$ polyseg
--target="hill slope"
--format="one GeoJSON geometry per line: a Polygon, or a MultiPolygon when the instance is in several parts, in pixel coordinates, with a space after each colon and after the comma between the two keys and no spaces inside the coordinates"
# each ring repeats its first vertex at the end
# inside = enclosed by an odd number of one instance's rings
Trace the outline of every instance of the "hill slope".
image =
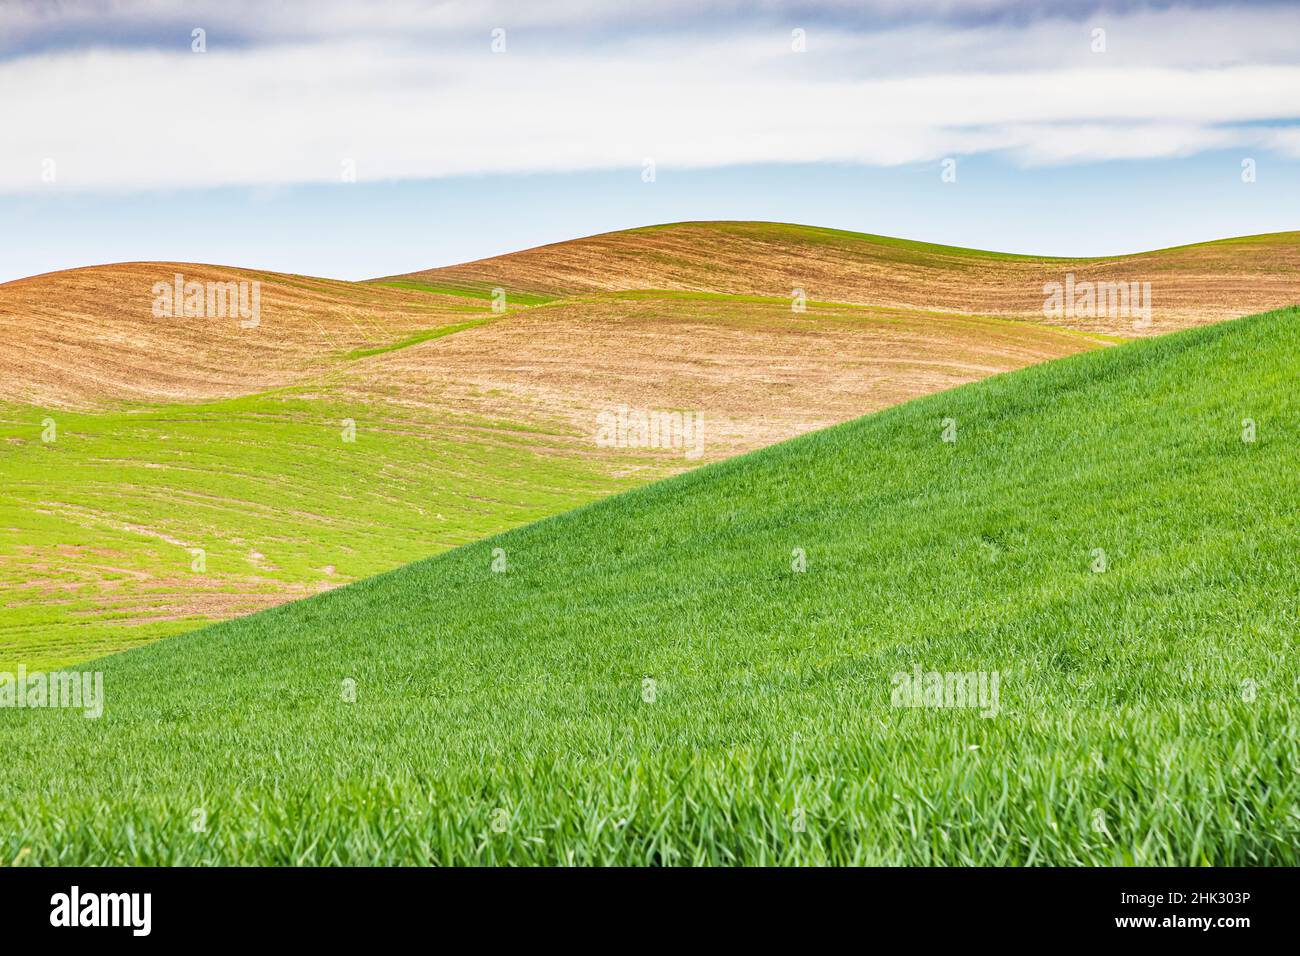
{"type": "Polygon", "coordinates": [[[7,346],[0,354],[0,399],[48,407],[85,409],[129,402],[193,402],[236,396],[287,385],[332,366],[354,350],[385,346],[413,335],[466,321],[467,313],[483,314],[483,304],[475,299],[433,295],[384,286],[186,263],[128,263],[68,270],[0,284],[0,332],[7,346]],[[156,285],[173,288],[178,274],[187,282],[203,283],[247,283],[250,319],[232,314],[228,298],[224,315],[208,314],[205,294],[203,314],[187,317],[174,297],[166,303],[176,314],[155,315],[156,285]],[[258,283],[258,300],[252,300],[252,283],[258,283]]]}
{"type": "Polygon", "coordinates": [[[812,299],[890,307],[994,315],[1043,322],[1044,283],[1065,281],[1069,272],[1080,282],[1150,282],[1151,328],[1137,329],[1124,315],[1069,316],[1052,322],[1063,327],[1120,335],[1157,334],[1300,302],[1300,233],[1281,233],[1237,238],[1117,257],[1074,259],[1009,255],[809,226],[758,222],[687,222],[608,233],[401,277],[441,288],[483,289],[494,286],[557,295],[649,288],[790,297],[797,287],[812,299]]]}
{"type": "Polygon", "coordinates": [[[933,391],[1105,344],[1105,338],[1003,319],[810,301],[796,313],[789,299],[674,291],[603,292],[562,298],[510,288],[504,312],[494,311],[490,289],[430,287],[427,283],[354,283],[177,263],[130,263],[52,274],[0,285],[0,575],[0,667],[47,667],[85,659],[343,584],[709,461],[719,460],[933,391]],[[232,315],[155,315],[155,286],[170,287],[176,275],[201,284],[259,284],[257,323],[249,325],[232,315]],[[689,414],[704,422],[692,449],[599,444],[600,417],[629,411],[689,414]]]}
{"type": "Polygon", "coordinates": [[[1300,665],[1292,652],[1300,608],[1296,566],[1299,425],[1292,414],[1300,311],[1289,310],[1079,356],[966,386],[656,484],[321,596],[102,660],[106,709],[97,721],[69,711],[0,709],[0,745],[11,761],[0,781],[0,858],[42,863],[700,862],[1297,864],[1300,841],[1300,665]],[[896,707],[898,673],[997,673],[999,693],[972,707],[896,707]]]}
{"type": "Polygon", "coordinates": [[[1294,234],[1252,237],[1105,260],[1056,260],[1004,255],[810,227],[765,223],[682,223],[592,237],[447,269],[362,284],[183,263],[130,263],[73,270],[0,285],[0,616],[0,667],[42,667],[77,661],[333,587],[675,473],[984,377],[1141,335],[1300,300],[1300,247],[1294,234]],[[1070,316],[1044,324],[1042,283],[1078,279],[1150,281],[1154,321],[1140,330],[1122,315],[1070,316]],[[600,419],[622,411],[697,415],[703,441],[688,458],[679,447],[611,447],[598,441],[600,419]],[[155,315],[156,286],[170,286],[177,275],[207,287],[258,283],[258,317],[250,326],[233,315],[155,315]],[[789,298],[797,286],[807,295],[800,312],[789,298]],[[504,311],[493,311],[495,288],[505,293],[504,311]]]}

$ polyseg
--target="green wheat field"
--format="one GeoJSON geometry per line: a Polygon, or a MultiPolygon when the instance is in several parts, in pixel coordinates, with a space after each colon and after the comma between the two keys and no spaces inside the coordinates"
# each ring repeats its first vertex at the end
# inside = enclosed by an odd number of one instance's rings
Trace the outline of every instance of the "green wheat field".
{"type": "MultiPolygon", "coordinates": [[[[1299,310],[1290,309],[1079,355],[944,392],[547,518],[327,593],[77,666],[104,672],[105,714],[91,721],[74,710],[0,710],[0,861],[33,864],[900,864],[1295,865],[1300,862],[1300,567],[1299,310]],[[894,706],[894,675],[916,671],[998,673],[998,708],[894,706]]],[[[253,446],[265,411],[237,402],[202,414],[231,414],[253,446]]],[[[539,475],[542,490],[575,476],[539,475]]]]}

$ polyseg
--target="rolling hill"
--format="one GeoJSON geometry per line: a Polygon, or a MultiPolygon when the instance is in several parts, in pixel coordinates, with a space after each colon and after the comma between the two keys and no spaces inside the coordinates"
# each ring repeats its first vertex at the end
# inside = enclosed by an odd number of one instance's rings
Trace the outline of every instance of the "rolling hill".
{"type": "Polygon", "coordinates": [[[759,222],[694,222],[667,224],[593,236],[470,263],[394,277],[407,282],[426,282],[435,288],[519,288],[556,296],[648,288],[790,298],[793,289],[803,289],[809,298],[892,308],[991,315],[1043,322],[1044,285],[1073,272],[1079,282],[1150,282],[1152,308],[1151,327],[1136,330],[1127,318],[1108,315],[1063,317],[1053,325],[1125,336],[1158,334],[1275,308],[1300,300],[1300,232],[1241,237],[1131,255],[1088,259],[1070,259],[1003,254],[809,226],[759,222]]]}
{"type": "Polygon", "coordinates": [[[456,267],[361,283],[179,263],[132,263],[73,270],[0,284],[0,608],[0,667],[47,667],[90,658],[331,588],[671,475],[978,379],[1150,333],[1300,300],[1295,234],[1255,237],[1109,260],[1041,260],[797,226],[760,223],[686,223],[598,236],[456,267]],[[1149,330],[1109,315],[1049,322],[1042,315],[1042,281],[1067,274],[1151,281],[1154,319],[1149,330]],[[259,284],[257,322],[230,315],[155,314],[158,286],[170,287],[176,275],[204,285],[259,284]],[[600,422],[625,412],[701,417],[698,448],[600,441],[600,422]],[[807,297],[798,311],[790,298],[796,287],[807,297]]]}
{"type": "Polygon", "coordinates": [[[742,863],[1293,865],[1300,861],[1300,666],[1293,651],[1300,605],[1296,568],[1299,424],[1293,413],[1300,310],[1291,309],[1082,354],[931,395],[518,528],[347,587],[101,660],[106,708],[96,721],[69,710],[0,710],[0,742],[11,764],[0,780],[0,858],[39,864],[742,863]],[[948,674],[972,675],[980,699],[943,694],[948,674]],[[932,672],[941,679],[937,698],[898,690],[932,672]]]}

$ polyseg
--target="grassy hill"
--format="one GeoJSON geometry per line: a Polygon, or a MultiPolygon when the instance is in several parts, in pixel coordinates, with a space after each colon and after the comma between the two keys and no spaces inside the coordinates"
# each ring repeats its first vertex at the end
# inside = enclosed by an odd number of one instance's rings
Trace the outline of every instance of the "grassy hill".
{"type": "Polygon", "coordinates": [[[1297,700],[1299,425],[1293,413],[1300,311],[1293,309],[1075,356],[930,396],[553,517],[350,586],[95,662],[104,675],[105,714],[0,709],[0,743],[10,762],[0,781],[0,859],[40,863],[492,863],[1289,864],[1300,862],[1300,716],[1297,700]],[[919,672],[998,674],[996,707],[895,707],[896,674],[919,672]]]}
{"type": "Polygon", "coordinates": [[[491,290],[430,282],[354,283],[179,263],[132,263],[51,273],[0,286],[0,560],[0,669],[48,667],[87,659],[347,583],[710,461],[716,461],[922,395],[1010,369],[1102,346],[1112,339],[1003,318],[826,302],[811,294],[805,311],[793,311],[788,297],[660,290],[586,292],[563,297],[530,292],[510,283],[504,312],[494,311],[491,290]],[[607,448],[596,444],[598,416],[622,407],[703,415],[705,442],[696,459],[671,449],[607,448]],[[170,286],[176,274],[205,283],[260,283],[260,316],[253,328],[232,317],[154,316],[154,286],[170,286]],[[351,422],[356,442],[342,440],[351,422]]]}
{"type": "Polygon", "coordinates": [[[411,276],[359,283],[184,263],[128,263],[51,273],[0,286],[0,669],[49,667],[79,661],[332,588],[662,478],[984,377],[1146,335],[1300,301],[1300,245],[1295,234],[1258,236],[1102,260],[1063,260],[1013,256],[798,225],[724,222],[669,224],[592,237],[411,276]],[[1043,282],[1076,278],[1151,282],[1153,325],[1139,330],[1125,317],[1063,317],[1056,328],[1042,314],[1043,282]],[[705,442],[696,459],[675,450],[600,446],[597,419],[621,408],[703,415],[705,442]],[[154,315],[155,286],[178,275],[206,284],[259,283],[259,321],[154,315]],[[796,287],[807,296],[803,312],[791,308],[796,287]]]}

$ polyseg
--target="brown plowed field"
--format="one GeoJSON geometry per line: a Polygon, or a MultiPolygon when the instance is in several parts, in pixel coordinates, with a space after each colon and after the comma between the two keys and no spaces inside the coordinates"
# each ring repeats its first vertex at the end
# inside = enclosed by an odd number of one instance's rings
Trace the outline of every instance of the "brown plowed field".
{"type": "Polygon", "coordinates": [[[1077,282],[1150,282],[1152,327],[1139,330],[1125,317],[1068,317],[1048,324],[1119,335],[1155,334],[1250,314],[1300,302],[1300,233],[1281,233],[1240,238],[1118,257],[1091,259],[1060,259],[1013,256],[802,226],[748,222],[672,224],[594,236],[408,276],[433,282],[512,287],[559,295],[646,288],[706,291],[785,297],[802,288],[808,299],[953,312],[1010,316],[1043,323],[1044,285],[1074,274],[1077,282]]]}
{"type": "Polygon", "coordinates": [[[46,274],[0,285],[0,399],[44,406],[86,408],[119,401],[172,402],[231,397],[289,384],[312,372],[328,368],[350,350],[386,345],[422,330],[466,320],[466,309],[482,310],[463,301],[367,283],[352,283],[203,265],[172,263],[127,263],[46,274]],[[155,283],[173,285],[176,273],[194,282],[259,282],[259,320],[255,328],[246,328],[237,316],[154,316],[155,283]]]}
{"type": "MultiPolygon", "coordinates": [[[[932,314],[847,306],[810,306],[804,313],[792,315],[789,304],[643,294],[633,298],[590,297],[535,307],[506,321],[358,361],[332,383],[337,393],[362,404],[397,399],[452,415],[458,411],[484,417],[565,422],[590,455],[597,414],[625,405],[631,408],[703,411],[708,423],[704,462],[754,449],[942,389],[1099,346],[1101,341],[1076,333],[993,318],[937,317],[932,314]]],[[[679,459],[673,471],[701,463],[679,459]]]]}

